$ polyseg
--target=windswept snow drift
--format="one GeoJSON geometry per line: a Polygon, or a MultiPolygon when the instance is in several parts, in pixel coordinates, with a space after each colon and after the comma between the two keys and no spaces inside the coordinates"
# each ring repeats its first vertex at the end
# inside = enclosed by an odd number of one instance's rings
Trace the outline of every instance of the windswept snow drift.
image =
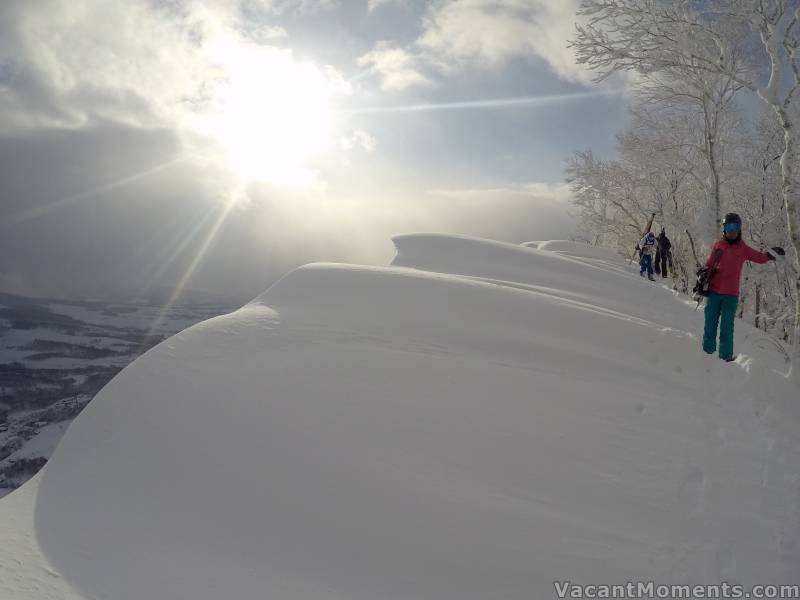
{"type": "Polygon", "coordinates": [[[521,245],[529,247],[584,259],[597,259],[609,261],[615,261],[619,259],[619,255],[611,250],[606,248],[595,246],[591,246],[581,242],[566,240],[552,240],[550,241],[539,241],[527,242],[521,245]]]}
{"type": "Polygon", "coordinates": [[[554,579],[590,584],[653,580],[659,583],[794,583],[800,558],[800,421],[782,374],[786,364],[772,342],[747,325],[737,325],[736,349],[747,354],[731,365],[699,352],[700,312],[667,289],[641,280],[622,260],[573,243],[527,247],[458,236],[410,235],[395,238],[398,253],[391,268],[314,263],[293,271],[240,311],[200,323],[158,345],[119,374],[73,423],[46,468],[33,481],[0,502],[0,596],[23,599],[63,598],[158,599],[469,599],[554,597],[554,579]]]}

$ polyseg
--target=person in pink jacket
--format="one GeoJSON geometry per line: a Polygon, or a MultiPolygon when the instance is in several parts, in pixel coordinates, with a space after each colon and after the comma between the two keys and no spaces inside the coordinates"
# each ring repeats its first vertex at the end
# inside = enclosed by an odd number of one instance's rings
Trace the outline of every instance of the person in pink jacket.
{"type": "Polygon", "coordinates": [[[704,321],[703,350],[712,355],[716,349],[717,328],[719,324],[719,358],[728,361],[734,360],[733,347],[733,334],[735,313],[738,303],[740,275],[745,261],[765,263],[776,258],[771,253],[755,250],[744,242],[741,237],[741,219],[737,213],[729,213],[724,217],[722,238],[716,241],[712,247],[705,265],[710,269],[710,275],[704,321]]]}

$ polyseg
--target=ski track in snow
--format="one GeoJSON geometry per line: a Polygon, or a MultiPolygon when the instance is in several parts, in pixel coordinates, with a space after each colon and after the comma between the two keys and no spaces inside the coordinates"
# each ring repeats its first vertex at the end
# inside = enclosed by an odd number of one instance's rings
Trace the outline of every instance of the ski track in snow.
{"type": "Polygon", "coordinates": [[[554,598],[553,580],[595,584],[653,580],[659,583],[797,583],[800,560],[800,411],[781,369],[787,368],[780,350],[747,324],[736,323],[737,362],[726,364],[698,347],[703,314],[669,289],[642,281],[621,257],[571,241],[533,242],[520,246],[462,236],[415,234],[395,237],[397,254],[390,268],[315,263],[293,271],[241,310],[200,323],[170,338],[126,367],[75,420],[42,473],[0,502],[0,597],[36,600],[54,598],[174,599],[259,598],[437,599],[554,598]]]}

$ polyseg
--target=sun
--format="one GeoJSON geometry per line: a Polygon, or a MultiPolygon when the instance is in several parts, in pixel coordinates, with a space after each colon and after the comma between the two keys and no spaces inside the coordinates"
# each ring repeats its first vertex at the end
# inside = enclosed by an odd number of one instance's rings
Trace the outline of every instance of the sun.
{"type": "Polygon", "coordinates": [[[293,187],[304,187],[314,183],[315,173],[309,162],[328,148],[332,136],[333,124],[332,101],[336,92],[336,82],[325,72],[313,64],[297,62],[289,50],[231,45],[217,49],[217,60],[221,73],[220,83],[215,87],[214,100],[204,128],[221,146],[231,169],[244,181],[265,181],[293,187]]]}

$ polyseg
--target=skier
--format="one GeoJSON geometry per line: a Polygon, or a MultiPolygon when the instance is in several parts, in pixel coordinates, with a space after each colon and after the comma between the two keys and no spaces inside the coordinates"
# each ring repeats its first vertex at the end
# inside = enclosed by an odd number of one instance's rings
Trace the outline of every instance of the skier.
{"type": "Polygon", "coordinates": [[[665,232],[663,226],[657,240],[657,246],[655,258],[655,274],[661,274],[663,278],[668,278],[668,266],[672,269],[671,243],[665,232]]]}
{"type": "Polygon", "coordinates": [[[741,237],[741,219],[737,213],[727,213],[723,221],[723,233],[721,239],[717,240],[712,247],[705,265],[710,271],[708,286],[707,300],[704,313],[705,318],[702,348],[706,353],[713,354],[716,349],[717,328],[721,318],[719,341],[719,357],[726,361],[734,361],[733,346],[734,319],[738,301],[740,273],[745,260],[761,264],[776,258],[771,253],[757,251],[746,244],[741,237]]]}
{"type": "Polygon", "coordinates": [[[655,236],[652,232],[648,232],[639,243],[640,255],[640,276],[644,276],[645,271],[647,271],[649,280],[654,282],[652,258],[655,253],[656,244],[656,240],[655,236]]]}

